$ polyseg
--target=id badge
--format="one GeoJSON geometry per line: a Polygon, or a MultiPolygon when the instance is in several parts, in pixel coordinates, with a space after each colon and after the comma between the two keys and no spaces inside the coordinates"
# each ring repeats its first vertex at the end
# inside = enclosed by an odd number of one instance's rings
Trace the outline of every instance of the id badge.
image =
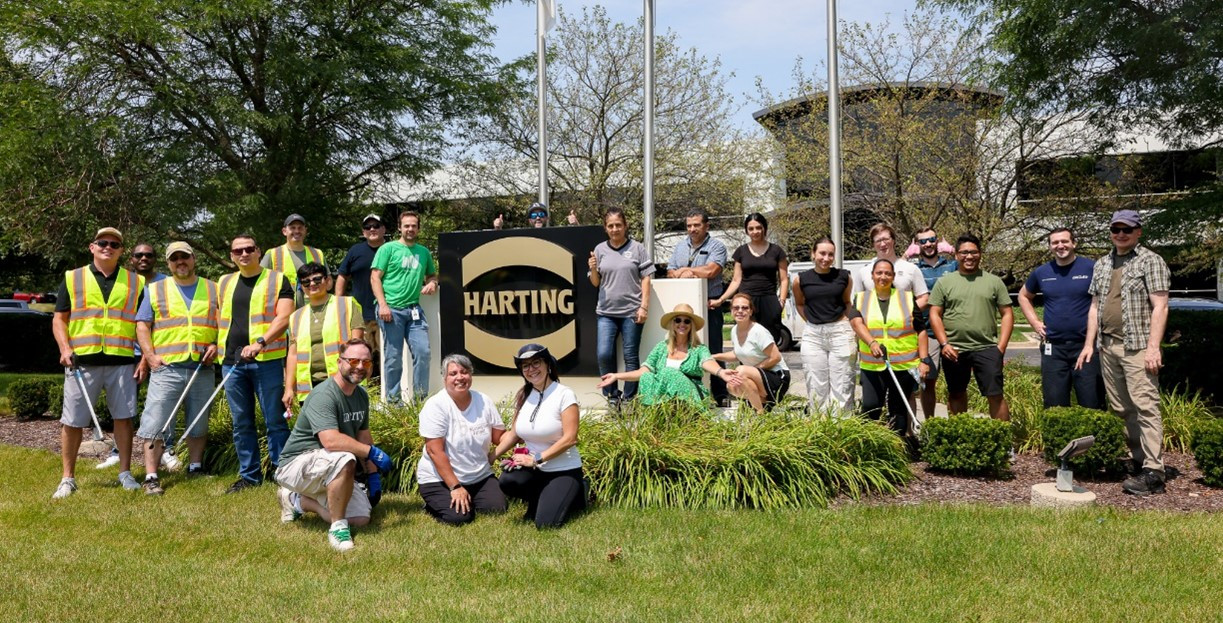
{"type": "Polygon", "coordinates": [[[412,307],[410,311],[411,319],[414,322],[418,322],[420,319],[420,307],[412,307]]]}
{"type": "Polygon", "coordinates": [[[1044,342],[1043,349],[1043,354],[1046,356],[1052,356],[1052,344],[1048,342],[1044,342]]]}

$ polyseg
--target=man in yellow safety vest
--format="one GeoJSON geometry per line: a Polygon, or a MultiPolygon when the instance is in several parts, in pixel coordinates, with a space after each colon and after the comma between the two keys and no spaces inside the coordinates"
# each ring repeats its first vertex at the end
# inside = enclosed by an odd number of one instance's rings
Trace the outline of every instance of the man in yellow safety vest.
{"type": "Polygon", "coordinates": [[[310,261],[299,269],[299,282],[308,295],[308,305],[294,311],[290,320],[288,353],[285,366],[285,388],[282,401],[290,412],[304,400],[314,386],[334,375],[338,369],[339,348],[350,339],[364,339],[364,324],[361,307],[354,297],[334,296],[328,293],[332,281],[324,266],[310,261]]]}
{"type": "Polygon", "coordinates": [[[75,467],[84,429],[92,425],[90,410],[104,388],[114,425],[114,439],[120,454],[120,483],[124,489],[135,490],[141,488],[130,472],[132,444],[132,419],[135,415],[137,388],[140,381],[134,357],[136,342],[136,314],[144,282],[140,276],[121,267],[120,260],[124,244],[121,232],[113,227],[99,229],[89,245],[92,263],[66,273],[59,291],[52,321],[53,334],[60,351],[60,362],[66,369],[61,422],[61,440],[62,478],[52,497],[58,499],[68,497],[76,490],[75,467]],[[79,369],[80,383],[75,377],[79,369]]]}
{"type": "Polygon", "coordinates": [[[304,290],[298,285],[298,272],[304,263],[313,262],[326,266],[323,254],[319,249],[303,244],[307,234],[307,227],[304,217],[299,214],[291,214],[285,220],[281,231],[285,238],[285,244],[272,249],[261,259],[260,266],[283,273],[295,289],[295,307],[302,307],[305,303],[304,290]]]}

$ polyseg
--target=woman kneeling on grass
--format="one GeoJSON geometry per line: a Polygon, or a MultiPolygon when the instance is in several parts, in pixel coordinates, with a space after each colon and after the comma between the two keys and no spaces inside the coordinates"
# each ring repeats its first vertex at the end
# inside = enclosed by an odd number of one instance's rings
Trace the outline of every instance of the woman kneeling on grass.
{"type": "Polygon", "coordinates": [[[415,473],[427,513],[445,524],[459,525],[473,521],[477,512],[505,512],[508,503],[489,465],[489,448],[505,436],[504,424],[494,402],[487,395],[470,389],[472,378],[472,363],[465,355],[451,354],[442,360],[444,391],[437,392],[423,404],[419,418],[419,433],[425,440],[425,448],[415,473]]]}
{"type": "Polygon", "coordinates": [[[724,370],[723,377],[731,394],[747,400],[759,414],[769,409],[787,393],[790,383],[790,372],[769,332],[762,326],[753,321],[755,307],[751,296],[741,293],[734,295],[731,301],[731,313],[735,323],[730,333],[733,352],[714,354],[713,358],[718,361],[741,363],[735,370],[724,370]]]}
{"type": "Polygon", "coordinates": [[[525,442],[527,453],[514,453],[499,480],[506,495],[524,500],[528,504],[525,519],[534,521],[537,528],[560,527],[572,516],[586,508],[586,497],[581,459],[576,447],[579,424],[579,408],[575,394],[570,388],[559,383],[556,359],[540,344],[528,344],[520,349],[515,357],[515,364],[526,382],[515,398],[515,415],[511,430],[501,437],[500,443],[489,457],[490,463],[506,453],[520,440],[525,442]]]}
{"type": "Polygon", "coordinates": [[[695,314],[691,306],[681,303],[671,312],[663,316],[660,323],[667,332],[667,338],[655,346],[641,368],[632,371],[604,374],[598,387],[602,388],[613,384],[618,381],[638,381],[638,400],[644,405],[650,405],[670,400],[680,400],[700,403],[708,397],[709,391],[702,383],[704,372],[720,376],[727,371],[721,369],[713,359],[707,347],[701,344],[698,332],[704,325],[704,320],[695,314]]]}

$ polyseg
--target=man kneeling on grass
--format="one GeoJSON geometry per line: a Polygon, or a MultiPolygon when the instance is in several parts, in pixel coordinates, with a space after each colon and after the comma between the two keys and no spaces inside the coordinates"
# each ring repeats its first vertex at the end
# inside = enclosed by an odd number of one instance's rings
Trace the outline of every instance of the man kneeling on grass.
{"type": "Polygon", "coordinates": [[[368,525],[372,508],[381,498],[380,472],[388,472],[392,465],[390,457],[372,443],[368,422],[368,394],[360,385],[372,368],[371,347],[361,339],[354,338],[344,343],[340,349],[338,372],[312,390],[285,445],[276,475],[282,522],[289,523],[299,518],[304,511],[314,512],[331,524],[328,534],[329,543],[335,550],[346,551],[354,547],[349,527],[368,525]],[[367,483],[364,487],[357,484],[358,465],[367,476],[367,483]]]}

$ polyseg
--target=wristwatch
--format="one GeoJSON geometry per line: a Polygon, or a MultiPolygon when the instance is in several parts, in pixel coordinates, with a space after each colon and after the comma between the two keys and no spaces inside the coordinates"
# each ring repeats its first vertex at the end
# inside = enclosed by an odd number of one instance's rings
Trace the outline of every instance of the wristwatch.
{"type": "Polygon", "coordinates": [[[463,485],[459,482],[449,488],[449,491],[454,491],[458,489],[463,487],[463,485]]]}
{"type": "Polygon", "coordinates": [[[542,455],[540,452],[536,452],[531,455],[535,463],[536,468],[537,467],[543,464],[542,455]]]}
{"type": "Polygon", "coordinates": [[[266,346],[266,340],[261,336],[256,338],[255,342],[262,347],[266,346]]]}
{"type": "Polygon", "coordinates": [[[928,356],[927,356],[923,358],[922,357],[921,362],[926,364],[930,366],[934,366],[932,357],[928,356]]]}

